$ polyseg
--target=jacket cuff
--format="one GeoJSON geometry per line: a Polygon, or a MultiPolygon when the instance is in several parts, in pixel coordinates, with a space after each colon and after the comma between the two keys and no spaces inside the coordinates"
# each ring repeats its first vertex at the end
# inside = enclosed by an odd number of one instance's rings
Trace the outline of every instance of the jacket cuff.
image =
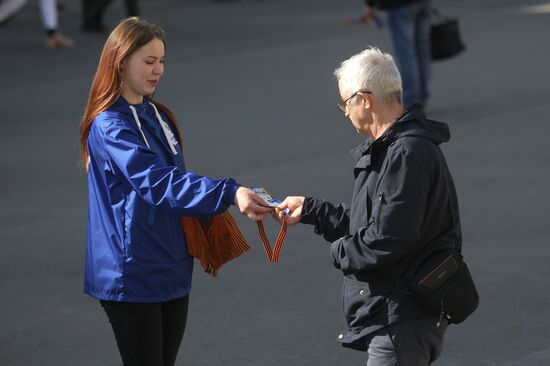
{"type": "Polygon", "coordinates": [[[315,224],[316,217],[318,209],[324,200],[312,197],[306,197],[303,204],[300,220],[300,223],[308,224],[313,225],[315,224]]]}
{"type": "Polygon", "coordinates": [[[224,201],[228,206],[230,205],[234,205],[235,203],[235,198],[236,192],[241,186],[240,184],[236,183],[233,179],[229,179],[227,183],[226,184],[226,188],[224,196],[224,201]]]}
{"type": "Polygon", "coordinates": [[[341,267],[339,259],[339,255],[340,247],[344,238],[340,238],[331,244],[330,250],[331,256],[331,261],[334,267],[340,271],[341,267]]]}

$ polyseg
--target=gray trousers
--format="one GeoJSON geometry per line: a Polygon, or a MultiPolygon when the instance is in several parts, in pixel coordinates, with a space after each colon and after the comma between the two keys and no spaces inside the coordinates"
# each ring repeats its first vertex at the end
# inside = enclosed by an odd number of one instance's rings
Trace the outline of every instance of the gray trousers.
{"type": "Polygon", "coordinates": [[[366,340],[368,347],[368,357],[367,366],[425,366],[429,365],[437,359],[442,351],[444,335],[447,325],[445,320],[439,329],[436,327],[437,319],[430,317],[429,318],[401,321],[394,323],[367,336],[366,340]]]}

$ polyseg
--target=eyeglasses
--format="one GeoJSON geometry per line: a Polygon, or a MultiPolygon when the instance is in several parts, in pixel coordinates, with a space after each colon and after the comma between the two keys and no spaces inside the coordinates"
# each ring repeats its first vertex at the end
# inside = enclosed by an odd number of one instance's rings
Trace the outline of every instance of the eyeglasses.
{"type": "Polygon", "coordinates": [[[353,94],[348,98],[345,100],[338,103],[337,104],[338,109],[345,114],[346,112],[347,103],[359,93],[363,93],[372,94],[371,91],[365,90],[359,90],[353,94]]]}

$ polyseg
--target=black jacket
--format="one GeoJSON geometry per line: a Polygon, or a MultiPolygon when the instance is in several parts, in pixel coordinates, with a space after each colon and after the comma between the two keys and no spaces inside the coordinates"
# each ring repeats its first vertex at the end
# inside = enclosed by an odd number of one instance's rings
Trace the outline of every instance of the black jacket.
{"type": "Polygon", "coordinates": [[[393,9],[402,6],[411,4],[422,1],[424,0],[365,0],[366,5],[380,9],[384,10],[389,9],[393,9]]]}
{"type": "Polygon", "coordinates": [[[444,123],[424,119],[422,112],[413,108],[398,119],[376,141],[367,140],[351,151],[357,163],[354,168],[355,184],[350,210],[343,205],[335,206],[323,200],[310,197],[306,198],[302,212],[301,222],[315,225],[315,232],[332,243],[331,252],[334,265],[344,274],[343,295],[343,306],[349,329],[338,338],[347,346],[357,348],[358,340],[366,335],[398,320],[426,315],[406,294],[396,289],[397,280],[410,262],[427,244],[452,246],[454,242],[450,213],[449,198],[453,200],[458,208],[455,188],[443,155],[438,145],[449,140],[450,136],[448,126],[444,123]]]}

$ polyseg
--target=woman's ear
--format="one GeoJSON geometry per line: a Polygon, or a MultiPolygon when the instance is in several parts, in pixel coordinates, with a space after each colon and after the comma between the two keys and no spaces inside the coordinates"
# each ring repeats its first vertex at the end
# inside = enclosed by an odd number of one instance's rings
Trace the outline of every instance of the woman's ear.
{"type": "Polygon", "coordinates": [[[119,65],[119,72],[122,73],[124,71],[125,67],[125,62],[127,61],[122,61],[119,65]]]}

